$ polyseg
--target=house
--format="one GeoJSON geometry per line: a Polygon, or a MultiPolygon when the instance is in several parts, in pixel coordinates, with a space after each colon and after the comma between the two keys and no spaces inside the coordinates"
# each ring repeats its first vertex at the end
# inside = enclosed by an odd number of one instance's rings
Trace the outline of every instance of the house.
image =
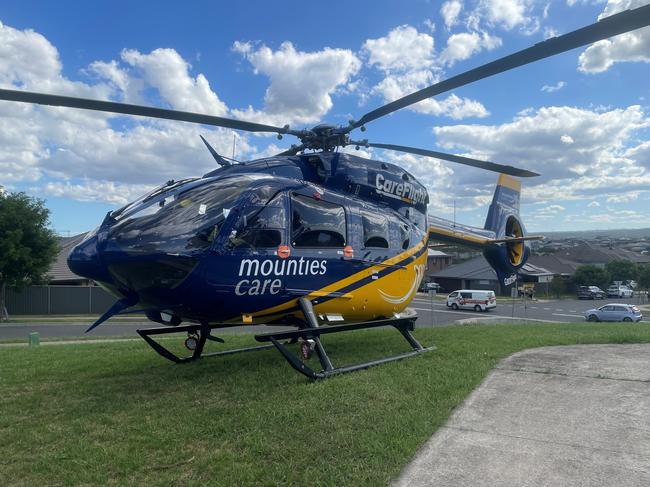
{"type": "Polygon", "coordinates": [[[445,268],[452,264],[452,256],[441,251],[435,250],[430,248],[428,249],[427,266],[426,275],[430,280],[433,273],[440,271],[445,268]]]}
{"type": "MultiPolygon", "coordinates": [[[[452,291],[458,289],[475,289],[492,290],[501,295],[510,295],[512,286],[504,286],[499,283],[496,273],[482,255],[481,256],[459,264],[452,265],[440,271],[433,273],[431,277],[446,291],[452,291]]],[[[519,270],[519,284],[526,282],[533,283],[538,291],[546,291],[545,287],[553,278],[553,272],[534,264],[528,262],[519,270]]]]}
{"type": "Polygon", "coordinates": [[[75,274],[70,270],[67,264],[67,258],[71,250],[84,239],[86,232],[78,235],[70,237],[59,237],[59,251],[55,260],[47,274],[47,280],[50,285],[93,285],[92,281],[75,274]]]}
{"type": "Polygon", "coordinates": [[[579,264],[591,264],[599,267],[603,267],[608,263],[614,260],[627,260],[639,264],[643,264],[650,263],[650,256],[638,253],[618,247],[606,246],[600,246],[586,241],[572,247],[564,249],[554,254],[557,257],[565,261],[575,262],[579,264]]]}

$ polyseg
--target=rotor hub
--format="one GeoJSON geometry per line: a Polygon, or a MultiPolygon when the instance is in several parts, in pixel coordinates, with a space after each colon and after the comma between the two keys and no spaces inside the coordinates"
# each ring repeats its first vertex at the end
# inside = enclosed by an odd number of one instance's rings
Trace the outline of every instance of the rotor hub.
{"type": "Polygon", "coordinates": [[[304,131],[298,136],[304,149],[309,149],[329,152],[333,151],[338,147],[347,146],[350,142],[347,132],[343,127],[326,124],[319,124],[311,129],[304,131]]]}

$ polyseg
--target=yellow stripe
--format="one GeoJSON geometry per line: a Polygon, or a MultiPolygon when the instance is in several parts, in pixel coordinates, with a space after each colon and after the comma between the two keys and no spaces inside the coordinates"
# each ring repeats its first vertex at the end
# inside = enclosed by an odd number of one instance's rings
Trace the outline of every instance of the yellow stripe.
{"type": "Polygon", "coordinates": [[[521,190],[521,182],[518,180],[508,175],[504,174],[500,174],[497,184],[511,189],[520,192],[521,190]]]}
{"type": "MultiPolygon", "coordinates": [[[[325,296],[332,292],[334,292],[351,284],[372,275],[376,271],[380,271],[387,265],[392,265],[418,252],[427,243],[427,237],[415,246],[397,255],[382,262],[381,265],[375,265],[357,273],[335,282],[319,290],[314,291],[306,297],[311,298],[325,296]]],[[[270,314],[271,313],[281,315],[281,312],[296,306],[298,297],[282,304],[253,313],[252,314],[253,317],[270,314]]],[[[271,319],[272,315],[266,318],[271,319]]]]}
{"type": "Polygon", "coordinates": [[[445,236],[478,244],[486,244],[491,240],[484,237],[480,237],[469,234],[437,227],[429,226],[429,235],[438,235],[445,236]]]}

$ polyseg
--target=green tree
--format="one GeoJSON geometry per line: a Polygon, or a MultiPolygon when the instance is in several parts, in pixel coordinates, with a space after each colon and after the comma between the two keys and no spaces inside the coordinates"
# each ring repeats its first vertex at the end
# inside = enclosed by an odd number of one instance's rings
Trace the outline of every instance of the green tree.
{"type": "Polygon", "coordinates": [[[5,304],[5,295],[7,286],[21,287],[34,283],[40,282],[54,260],[58,250],[57,238],[52,230],[48,228],[49,222],[49,211],[42,200],[28,196],[24,193],[10,193],[2,192],[0,196],[0,321],[7,316],[5,304]]]}
{"type": "Polygon", "coordinates": [[[559,297],[566,292],[566,286],[564,281],[561,277],[556,275],[553,278],[550,283],[550,288],[549,290],[551,294],[557,298],[561,298],[559,297]]]}
{"type": "Polygon", "coordinates": [[[641,288],[650,290],[650,264],[646,264],[639,267],[639,272],[638,281],[641,288]]]}
{"type": "Polygon", "coordinates": [[[595,285],[605,289],[610,281],[610,276],[607,270],[593,265],[588,264],[586,265],[579,265],[576,270],[573,276],[573,281],[577,286],[586,285],[595,285]]]}
{"type": "Polygon", "coordinates": [[[638,269],[635,263],[624,259],[618,259],[609,262],[606,266],[606,270],[610,273],[611,280],[617,281],[638,280],[638,269]]]}

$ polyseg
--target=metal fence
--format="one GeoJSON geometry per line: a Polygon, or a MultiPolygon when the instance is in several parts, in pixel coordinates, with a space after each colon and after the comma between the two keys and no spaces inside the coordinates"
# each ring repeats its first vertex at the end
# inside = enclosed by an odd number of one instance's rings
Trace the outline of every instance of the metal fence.
{"type": "Polygon", "coordinates": [[[102,314],[117,300],[101,287],[91,286],[33,286],[20,290],[8,288],[6,294],[6,304],[9,315],[44,315],[67,314],[102,314]]]}

